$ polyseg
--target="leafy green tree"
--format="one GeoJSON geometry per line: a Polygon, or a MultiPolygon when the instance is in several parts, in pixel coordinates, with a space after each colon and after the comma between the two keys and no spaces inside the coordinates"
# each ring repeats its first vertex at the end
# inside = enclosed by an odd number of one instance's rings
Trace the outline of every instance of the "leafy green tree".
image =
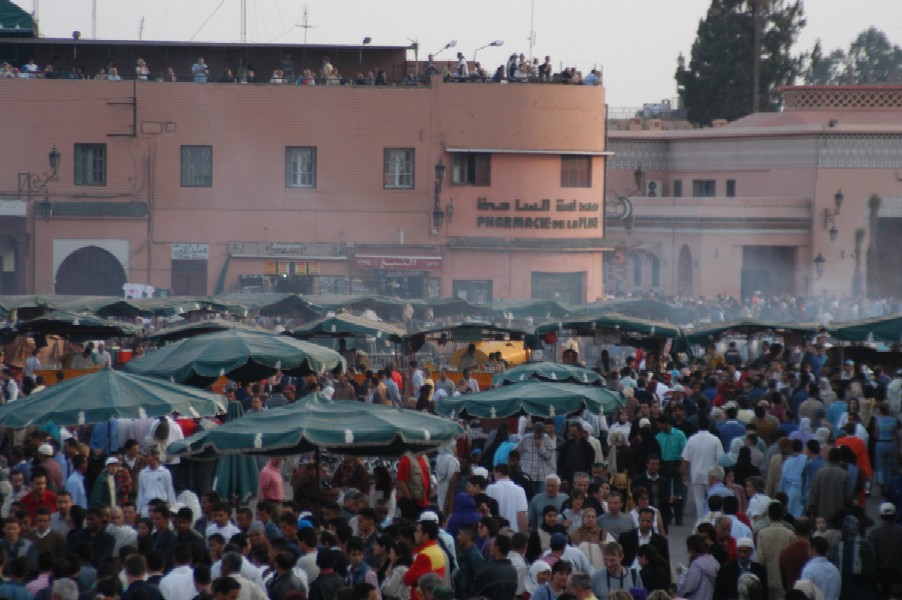
{"type": "Polygon", "coordinates": [[[701,19],[688,64],[684,56],[680,55],[675,76],[682,101],[689,121],[698,125],[707,125],[717,118],[734,120],[749,114],[753,111],[753,98],[755,54],[755,6],[758,6],[761,32],[759,103],[763,111],[778,110],[780,103],[778,87],[792,83],[802,70],[803,56],[792,56],[792,48],[805,22],[801,0],[712,0],[705,19],[701,19]]]}
{"type": "Polygon", "coordinates": [[[816,44],[810,55],[804,79],[807,84],[820,85],[864,84],[894,82],[902,80],[902,49],[898,45],[892,44],[884,32],[877,30],[874,26],[860,33],[851,43],[847,51],[837,48],[824,57],[820,40],[816,44]]]}

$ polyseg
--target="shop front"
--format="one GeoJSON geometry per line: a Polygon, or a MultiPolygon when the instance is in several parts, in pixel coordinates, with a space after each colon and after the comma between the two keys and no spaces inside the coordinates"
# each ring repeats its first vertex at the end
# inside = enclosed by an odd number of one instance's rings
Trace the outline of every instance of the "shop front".
{"type": "Polygon", "coordinates": [[[351,294],[373,294],[412,299],[441,298],[441,272],[443,261],[442,256],[370,254],[359,253],[354,258],[351,279],[351,294]]]}

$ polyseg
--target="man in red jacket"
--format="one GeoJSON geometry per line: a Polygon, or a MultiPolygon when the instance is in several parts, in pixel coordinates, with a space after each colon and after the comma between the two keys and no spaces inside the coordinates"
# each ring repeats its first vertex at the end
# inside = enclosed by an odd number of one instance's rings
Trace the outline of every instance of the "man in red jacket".
{"type": "Polygon", "coordinates": [[[411,588],[411,600],[423,600],[417,585],[419,577],[427,573],[434,573],[440,577],[444,577],[446,566],[446,558],[444,552],[437,542],[438,534],[438,523],[431,521],[420,521],[417,526],[414,538],[417,548],[413,563],[404,577],[404,583],[411,588]]]}

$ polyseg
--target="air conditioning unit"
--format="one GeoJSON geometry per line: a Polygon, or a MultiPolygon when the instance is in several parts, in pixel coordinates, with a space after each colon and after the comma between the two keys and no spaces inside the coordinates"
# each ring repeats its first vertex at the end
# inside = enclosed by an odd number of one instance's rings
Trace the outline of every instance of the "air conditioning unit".
{"type": "Polygon", "coordinates": [[[659,197],[663,196],[663,186],[662,181],[658,180],[650,180],[646,181],[645,188],[645,197],[659,197]]]}

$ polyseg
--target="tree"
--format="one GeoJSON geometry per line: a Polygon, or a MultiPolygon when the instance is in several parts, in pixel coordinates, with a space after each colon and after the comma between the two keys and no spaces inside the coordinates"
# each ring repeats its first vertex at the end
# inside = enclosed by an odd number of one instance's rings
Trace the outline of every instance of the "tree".
{"type": "Polygon", "coordinates": [[[804,77],[805,83],[815,85],[832,85],[882,83],[899,81],[902,76],[902,48],[890,42],[885,33],[872,27],[860,33],[851,43],[847,51],[837,48],[824,57],[820,41],[816,42],[815,46],[810,55],[804,77]]]}
{"type": "Polygon", "coordinates": [[[755,54],[755,26],[753,12],[756,1],[761,11],[760,20],[762,31],[761,41],[759,103],[763,111],[777,110],[781,104],[777,88],[792,83],[801,72],[804,57],[791,55],[791,50],[801,29],[805,24],[801,0],[712,0],[705,19],[700,22],[688,65],[684,56],[680,54],[675,76],[680,96],[690,122],[699,125],[707,125],[717,118],[734,120],[752,113],[755,54]]]}

